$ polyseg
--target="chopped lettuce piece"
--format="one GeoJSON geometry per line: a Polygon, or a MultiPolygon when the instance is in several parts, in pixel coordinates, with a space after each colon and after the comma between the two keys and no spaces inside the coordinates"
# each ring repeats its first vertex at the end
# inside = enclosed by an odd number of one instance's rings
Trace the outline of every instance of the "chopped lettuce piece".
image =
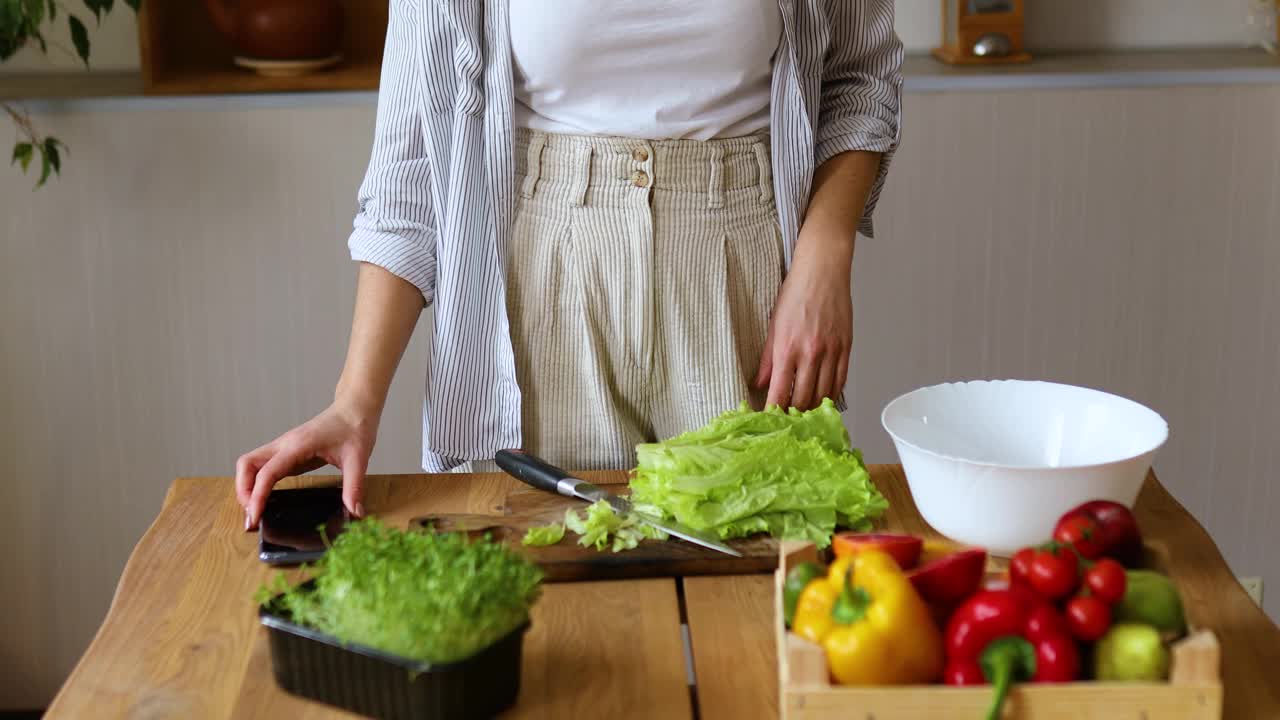
{"type": "Polygon", "coordinates": [[[566,530],[564,523],[552,523],[552,524],[528,529],[522,540],[522,544],[526,546],[547,546],[557,544],[563,539],[566,530]]]}
{"type": "Polygon", "coordinates": [[[573,509],[571,508],[566,510],[564,524],[570,530],[579,535],[584,535],[588,532],[585,520],[573,509]]]}
{"type": "Polygon", "coordinates": [[[841,417],[829,398],[816,409],[806,412],[771,407],[763,411],[752,411],[745,403],[738,409],[724,413],[704,427],[660,443],[643,444],[637,447],[638,466],[631,482],[631,499],[638,511],[674,519],[693,528],[715,533],[724,540],[764,532],[786,539],[807,540],[826,548],[837,526],[866,531],[889,505],[871,482],[859,451],[852,448],[841,417]]]}
{"type": "Polygon", "coordinates": [[[593,547],[598,551],[610,550],[616,552],[636,548],[642,539],[666,540],[668,536],[665,532],[644,523],[629,515],[620,515],[605,501],[599,501],[587,507],[584,518],[572,509],[566,511],[564,526],[579,535],[578,543],[585,547],[593,547]]]}

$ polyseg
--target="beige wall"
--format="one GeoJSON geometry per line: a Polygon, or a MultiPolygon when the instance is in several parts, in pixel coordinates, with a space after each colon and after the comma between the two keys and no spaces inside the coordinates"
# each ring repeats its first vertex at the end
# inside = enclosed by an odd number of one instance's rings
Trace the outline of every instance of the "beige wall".
{"type": "MultiPolygon", "coordinates": [[[[1274,31],[1250,21],[1252,0],[1028,0],[1027,43],[1036,49],[1087,48],[1139,48],[1181,46],[1252,46],[1268,35],[1274,39],[1274,31]]],[[[136,32],[131,13],[124,9],[109,14],[100,27],[92,30],[94,68],[98,70],[124,70],[137,68],[136,32]]],[[[936,45],[940,31],[940,3],[936,0],[897,0],[897,29],[910,50],[926,50],[936,45]]],[[[0,66],[0,72],[79,68],[79,61],[70,53],[54,49],[47,58],[32,50],[25,50],[10,62],[0,66]]],[[[65,49],[72,47],[61,20],[53,35],[65,49]]]]}
{"type": "MultiPolygon", "coordinates": [[[[138,69],[139,63],[135,15],[121,2],[116,3],[117,9],[104,17],[100,25],[96,24],[90,12],[80,12],[81,3],[77,0],[72,7],[87,25],[91,43],[91,63],[94,71],[117,71],[138,69]]],[[[83,69],[83,65],[75,54],[63,14],[59,14],[45,32],[49,44],[48,53],[41,53],[35,45],[24,48],[8,61],[0,65],[0,75],[6,72],[73,71],[83,69]]]]}
{"type": "MultiPolygon", "coordinates": [[[[343,245],[371,133],[372,105],[360,104],[269,109],[98,109],[40,113],[37,120],[71,147],[64,176],[36,194],[16,171],[0,170],[0,456],[7,480],[0,488],[0,587],[5,588],[0,624],[0,707],[36,706],[48,700],[99,624],[123,563],[176,475],[230,473],[236,455],[325,405],[340,366],[354,275],[343,245]]],[[[1280,86],[908,95],[904,144],[878,216],[880,238],[860,245],[856,271],[856,340],[849,424],[871,461],[895,460],[877,417],[888,398],[916,386],[952,378],[1028,376],[1089,384],[1131,396],[1166,414],[1174,433],[1157,466],[1178,497],[1207,525],[1240,574],[1267,575],[1272,617],[1280,616],[1280,557],[1261,548],[1275,544],[1280,491],[1273,489],[1280,421],[1280,276],[1280,86]]],[[[417,467],[419,398],[424,359],[420,331],[396,383],[372,469],[411,472],[417,467]]]]}

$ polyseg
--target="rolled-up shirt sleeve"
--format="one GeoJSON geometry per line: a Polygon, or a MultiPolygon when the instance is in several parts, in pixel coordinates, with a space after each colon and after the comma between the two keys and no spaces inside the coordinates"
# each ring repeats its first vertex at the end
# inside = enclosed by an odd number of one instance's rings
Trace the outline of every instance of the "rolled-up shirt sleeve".
{"type": "Polygon", "coordinates": [[[900,136],[903,47],[894,29],[894,0],[827,0],[831,26],[828,48],[824,63],[817,135],[815,145],[816,167],[842,152],[862,150],[883,153],[879,173],[870,192],[858,231],[869,237],[873,236],[872,215],[879,198],[891,160],[900,136]]]}
{"type": "Polygon", "coordinates": [[[359,207],[348,242],[351,259],[377,265],[413,284],[420,290],[427,304],[432,303],[436,281],[436,230],[430,191],[430,167],[426,157],[421,111],[423,90],[418,78],[418,50],[415,44],[416,11],[412,0],[391,0],[378,97],[375,132],[370,162],[358,192],[359,207]]]}

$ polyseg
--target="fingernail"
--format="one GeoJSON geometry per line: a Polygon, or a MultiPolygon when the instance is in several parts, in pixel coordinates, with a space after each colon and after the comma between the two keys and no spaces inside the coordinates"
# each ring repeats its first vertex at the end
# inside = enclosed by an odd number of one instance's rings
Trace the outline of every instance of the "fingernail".
{"type": "Polygon", "coordinates": [[[365,514],[365,510],[362,502],[357,502],[354,509],[356,518],[363,518],[365,514]]]}
{"type": "Polygon", "coordinates": [[[245,531],[250,531],[252,523],[251,520],[251,516],[246,512],[244,526],[245,531]]]}

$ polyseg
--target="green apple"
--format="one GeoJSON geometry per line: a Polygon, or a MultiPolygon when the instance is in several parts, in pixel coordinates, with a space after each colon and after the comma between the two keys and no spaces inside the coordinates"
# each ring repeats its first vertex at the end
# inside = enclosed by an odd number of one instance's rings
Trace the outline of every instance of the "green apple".
{"type": "Polygon", "coordinates": [[[1120,623],[1111,627],[1096,644],[1094,650],[1095,676],[1100,681],[1135,682],[1164,680],[1168,674],[1170,662],[1170,653],[1163,643],[1160,632],[1152,626],[1136,623],[1120,623]]]}
{"type": "Polygon", "coordinates": [[[1126,590],[1122,600],[1114,609],[1114,621],[1119,622],[1133,622],[1147,624],[1172,637],[1180,636],[1185,630],[1185,619],[1179,595],[1172,581],[1164,575],[1151,570],[1131,570],[1126,573],[1126,590]]]}

